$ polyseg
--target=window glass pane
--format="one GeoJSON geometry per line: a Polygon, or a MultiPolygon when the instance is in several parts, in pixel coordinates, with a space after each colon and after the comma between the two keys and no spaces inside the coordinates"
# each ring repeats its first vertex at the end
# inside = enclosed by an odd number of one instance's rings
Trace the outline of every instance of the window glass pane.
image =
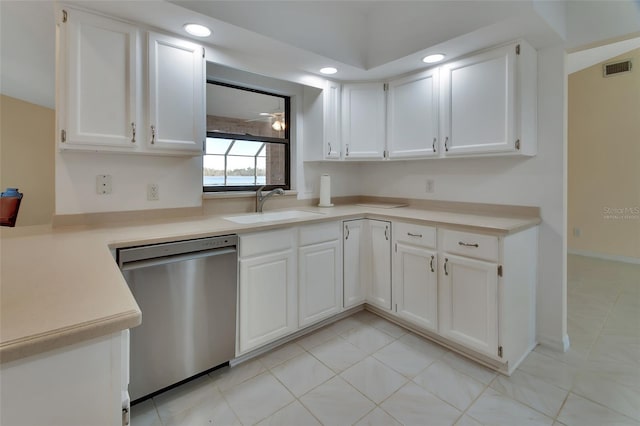
{"type": "Polygon", "coordinates": [[[203,186],[221,186],[225,185],[224,180],[224,174],[225,167],[223,155],[203,155],[203,186]]]}
{"type": "Polygon", "coordinates": [[[286,148],[284,144],[272,143],[264,143],[264,147],[258,156],[232,155],[226,155],[226,182],[225,178],[225,155],[203,155],[203,186],[245,186],[268,185],[286,185],[286,148]]]}
{"type": "Polygon", "coordinates": [[[245,141],[241,140],[236,140],[231,149],[229,155],[251,156],[252,157],[256,155],[264,143],[264,142],[245,141]]]}
{"type": "Polygon", "coordinates": [[[232,140],[225,139],[211,138],[207,138],[206,143],[205,150],[206,154],[225,154],[232,141],[232,140]]]}
{"type": "Polygon", "coordinates": [[[207,87],[207,131],[243,135],[262,136],[276,138],[286,138],[285,129],[289,121],[285,113],[285,97],[235,88],[217,84],[209,83],[207,87]]]}

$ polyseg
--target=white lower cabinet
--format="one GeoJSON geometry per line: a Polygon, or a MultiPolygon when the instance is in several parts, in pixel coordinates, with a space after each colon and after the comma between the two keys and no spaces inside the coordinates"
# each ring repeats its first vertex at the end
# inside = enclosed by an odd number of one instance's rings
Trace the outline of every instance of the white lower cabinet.
{"type": "Polygon", "coordinates": [[[299,231],[300,245],[298,249],[298,315],[300,327],[306,326],[338,313],[342,307],[342,255],[340,237],[340,224],[336,222],[332,222],[301,227],[299,231]]]}
{"type": "Polygon", "coordinates": [[[386,310],[391,310],[391,223],[387,221],[364,219],[343,221],[344,281],[344,307],[348,308],[366,302],[386,310]]]}
{"type": "Polygon", "coordinates": [[[430,331],[437,332],[438,326],[438,282],[437,278],[438,262],[436,248],[436,228],[395,222],[393,228],[394,233],[395,249],[393,267],[393,283],[394,289],[395,311],[398,316],[420,327],[430,331]]]}
{"type": "Polygon", "coordinates": [[[237,355],[244,354],[353,307],[366,303],[371,309],[443,344],[508,374],[512,373],[536,343],[535,320],[538,229],[534,227],[506,235],[465,231],[461,228],[448,228],[372,219],[354,219],[341,222],[328,222],[284,229],[240,235],[240,264],[237,355]]]}
{"type": "Polygon", "coordinates": [[[394,239],[393,288],[394,308],[392,313],[400,322],[416,329],[451,347],[483,361],[508,374],[512,372],[535,345],[535,292],[537,277],[537,244],[538,232],[536,227],[506,235],[487,234],[398,222],[393,222],[394,239]]]}
{"type": "Polygon", "coordinates": [[[297,330],[296,289],[296,258],[294,248],[295,229],[269,231],[240,236],[239,304],[238,323],[239,334],[238,353],[243,353],[297,330]]]}
{"type": "Polygon", "coordinates": [[[391,311],[391,223],[387,221],[373,220],[368,220],[369,236],[370,275],[367,290],[366,302],[391,311]]]}
{"type": "Polygon", "coordinates": [[[344,308],[352,307],[365,302],[365,281],[368,276],[369,259],[366,255],[366,247],[365,232],[367,221],[366,219],[343,221],[343,281],[344,285],[343,294],[343,304],[344,308]]]}
{"type": "Polygon", "coordinates": [[[51,425],[79,426],[94,425],[121,425],[128,418],[129,408],[129,399],[127,391],[129,380],[129,330],[118,332],[13,361],[3,363],[0,367],[0,381],[2,385],[0,396],[0,424],[16,426],[51,425]]]}
{"type": "Polygon", "coordinates": [[[441,271],[440,290],[440,334],[445,337],[475,350],[494,357],[499,356],[498,331],[498,264],[490,262],[457,256],[444,252],[441,257],[443,267],[441,271]]]}

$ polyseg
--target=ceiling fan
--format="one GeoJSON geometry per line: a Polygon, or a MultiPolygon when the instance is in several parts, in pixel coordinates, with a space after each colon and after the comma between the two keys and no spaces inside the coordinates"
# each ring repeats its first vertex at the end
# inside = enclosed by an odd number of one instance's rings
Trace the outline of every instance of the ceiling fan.
{"type": "Polygon", "coordinates": [[[284,113],[282,112],[278,112],[270,113],[263,112],[259,113],[260,117],[258,118],[246,120],[245,122],[262,121],[266,121],[270,122],[273,129],[277,131],[281,131],[285,129],[286,125],[285,126],[284,113]]]}

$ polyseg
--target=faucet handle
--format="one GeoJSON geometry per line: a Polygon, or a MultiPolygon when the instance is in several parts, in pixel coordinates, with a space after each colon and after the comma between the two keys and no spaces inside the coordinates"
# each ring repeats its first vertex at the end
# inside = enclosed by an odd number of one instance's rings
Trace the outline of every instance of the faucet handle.
{"type": "Polygon", "coordinates": [[[262,192],[262,191],[266,186],[267,185],[263,185],[259,187],[256,191],[257,196],[261,196],[262,192]]]}

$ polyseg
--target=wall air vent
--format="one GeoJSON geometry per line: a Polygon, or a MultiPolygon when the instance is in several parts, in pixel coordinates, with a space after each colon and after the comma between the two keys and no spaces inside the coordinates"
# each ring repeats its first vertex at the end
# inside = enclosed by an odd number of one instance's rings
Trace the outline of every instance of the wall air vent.
{"type": "Polygon", "coordinates": [[[632,64],[631,60],[618,61],[620,62],[604,64],[603,67],[604,77],[609,77],[615,75],[631,72],[632,64]]]}

